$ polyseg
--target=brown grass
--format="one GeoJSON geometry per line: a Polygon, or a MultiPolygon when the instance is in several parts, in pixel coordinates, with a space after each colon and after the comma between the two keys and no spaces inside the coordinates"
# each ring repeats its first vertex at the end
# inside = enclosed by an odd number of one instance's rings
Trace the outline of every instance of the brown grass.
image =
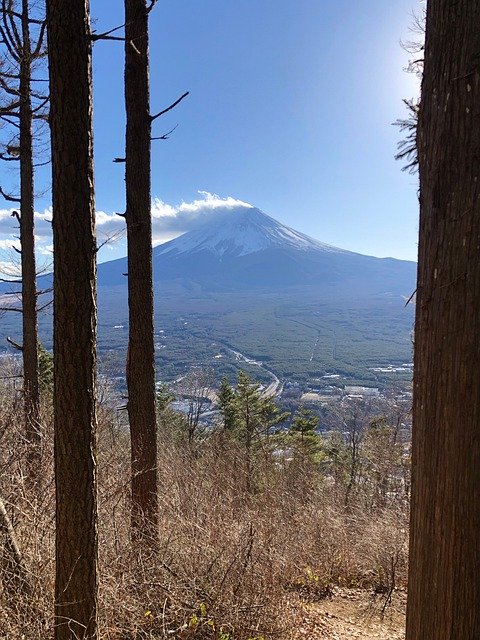
{"type": "MultiPolygon", "coordinates": [[[[311,600],[328,596],[333,585],[364,587],[386,596],[396,587],[406,585],[406,506],[402,497],[392,496],[380,506],[372,499],[373,490],[359,485],[348,509],[344,508],[343,490],[319,466],[295,456],[291,462],[258,453],[255,470],[255,492],[248,492],[246,456],[238,444],[215,436],[197,446],[194,452],[163,434],[159,449],[160,505],[160,547],[155,554],[132,549],[129,537],[129,444],[123,416],[108,408],[108,402],[99,407],[99,463],[100,637],[105,640],[164,638],[244,640],[286,637],[293,623],[283,604],[293,594],[311,600]]],[[[44,462],[38,487],[28,487],[25,482],[21,411],[17,394],[4,389],[0,402],[0,495],[7,507],[34,586],[31,594],[10,596],[4,566],[0,596],[0,638],[34,640],[51,637],[53,620],[54,565],[54,488],[52,456],[52,419],[47,407],[43,417],[45,433],[44,462]]]]}

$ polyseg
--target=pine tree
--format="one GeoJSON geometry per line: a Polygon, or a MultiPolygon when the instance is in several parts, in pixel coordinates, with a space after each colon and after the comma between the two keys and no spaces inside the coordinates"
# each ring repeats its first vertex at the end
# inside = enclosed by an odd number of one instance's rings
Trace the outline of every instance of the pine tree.
{"type": "Polygon", "coordinates": [[[301,405],[297,410],[290,426],[289,433],[294,449],[304,460],[308,460],[314,462],[317,455],[321,449],[321,439],[317,433],[317,429],[319,424],[319,418],[310,410],[301,405]]]}
{"type": "Polygon", "coordinates": [[[237,427],[238,420],[237,409],[235,401],[235,393],[227,378],[225,376],[221,382],[218,394],[218,407],[221,418],[221,430],[223,434],[232,434],[237,427]]]}
{"type": "Polygon", "coordinates": [[[262,393],[260,384],[251,380],[245,372],[239,371],[237,381],[237,388],[235,394],[235,404],[237,417],[236,436],[237,440],[244,446],[246,454],[247,480],[247,489],[252,492],[254,488],[254,455],[256,447],[271,435],[275,426],[285,421],[289,413],[280,411],[272,397],[266,396],[262,393]]]}

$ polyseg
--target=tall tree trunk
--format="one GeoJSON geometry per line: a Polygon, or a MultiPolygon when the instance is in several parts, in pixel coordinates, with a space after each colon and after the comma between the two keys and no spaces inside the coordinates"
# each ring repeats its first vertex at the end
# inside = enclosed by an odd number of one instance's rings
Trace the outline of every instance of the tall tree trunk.
{"type": "Polygon", "coordinates": [[[47,0],[49,64],[50,68],[53,187],[54,273],[54,390],[56,509],[56,615],[55,640],[97,638],[97,565],[96,458],[95,370],[96,366],[96,286],[92,128],[91,65],[91,46],[88,0],[69,0],[68,5],[62,0],[47,0]]]}
{"type": "Polygon", "coordinates": [[[132,533],[134,538],[142,537],[145,532],[154,541],[157,535],[158,513],[157,474],[157,444],[155,398],[155,377],[153,299],[150,165],[151,145],[151,124],[149,96],[148,12],[145,0],[125,0],[125,84],[126,126],[126,214],[128,253],[129,344],[127,366],[128,410],[131,438],[132,490],[132,533]]]}
{"type": "Polygon", "coordinates": [[[413,469],[410,568],[407,622],[407,640],[477,640],[480,636],[480,237],[480,3],[476,0],[429,0],[427,13],[425,63],[418,136],[421,211],[415,346],[413,469]]]}
{"type": "Polygon", "coordinates": [[[29,0],[22,0],[22,54],[20,64],[20,231],[22,276],[23,360],[25,424],[25,435],[28,448],[27,462],[30,479],[34,479],[37,474],[41,457],[41,437],[39,413],[38,331],[37,327],[36,272],[34,228],[34,184],[31,85],[31,47],[29,17],[29,0]]]}

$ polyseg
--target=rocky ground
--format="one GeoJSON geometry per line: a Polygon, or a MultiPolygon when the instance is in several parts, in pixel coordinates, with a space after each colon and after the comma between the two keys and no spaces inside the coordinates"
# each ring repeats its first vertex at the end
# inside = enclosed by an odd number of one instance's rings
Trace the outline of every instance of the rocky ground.
{"type": "Polygon", "coordinates": [[[382,615],[384,596],[375,596],[363,590],[345,589],[334,590],[333,596],[316,602],[310,602],[305,600],[289,603],[293,610],[294,629],[291,633],[291,640],[326,640],[403,640],[405,631],[405,612],[406,594],[402,592],[395,592],[392,602],[382,615]]]}

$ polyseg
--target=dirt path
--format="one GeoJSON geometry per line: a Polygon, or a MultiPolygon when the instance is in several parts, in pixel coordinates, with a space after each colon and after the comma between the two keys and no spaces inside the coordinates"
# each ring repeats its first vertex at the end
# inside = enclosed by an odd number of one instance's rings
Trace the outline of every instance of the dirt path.
{"type": "Polygon", "coordinates": [[[393,602],[382,619],[380,614],[381,606],[380,600],[375,601],[367,592],[359,590],[338,590],[332,598],[314,603],[298,603],[298,607],[295,613],[295,624],[291,636],[291,640],[324,640],[403,640],[404,636],[405,612],[405,596],[402,592],[395,595],[393,602]]]}

